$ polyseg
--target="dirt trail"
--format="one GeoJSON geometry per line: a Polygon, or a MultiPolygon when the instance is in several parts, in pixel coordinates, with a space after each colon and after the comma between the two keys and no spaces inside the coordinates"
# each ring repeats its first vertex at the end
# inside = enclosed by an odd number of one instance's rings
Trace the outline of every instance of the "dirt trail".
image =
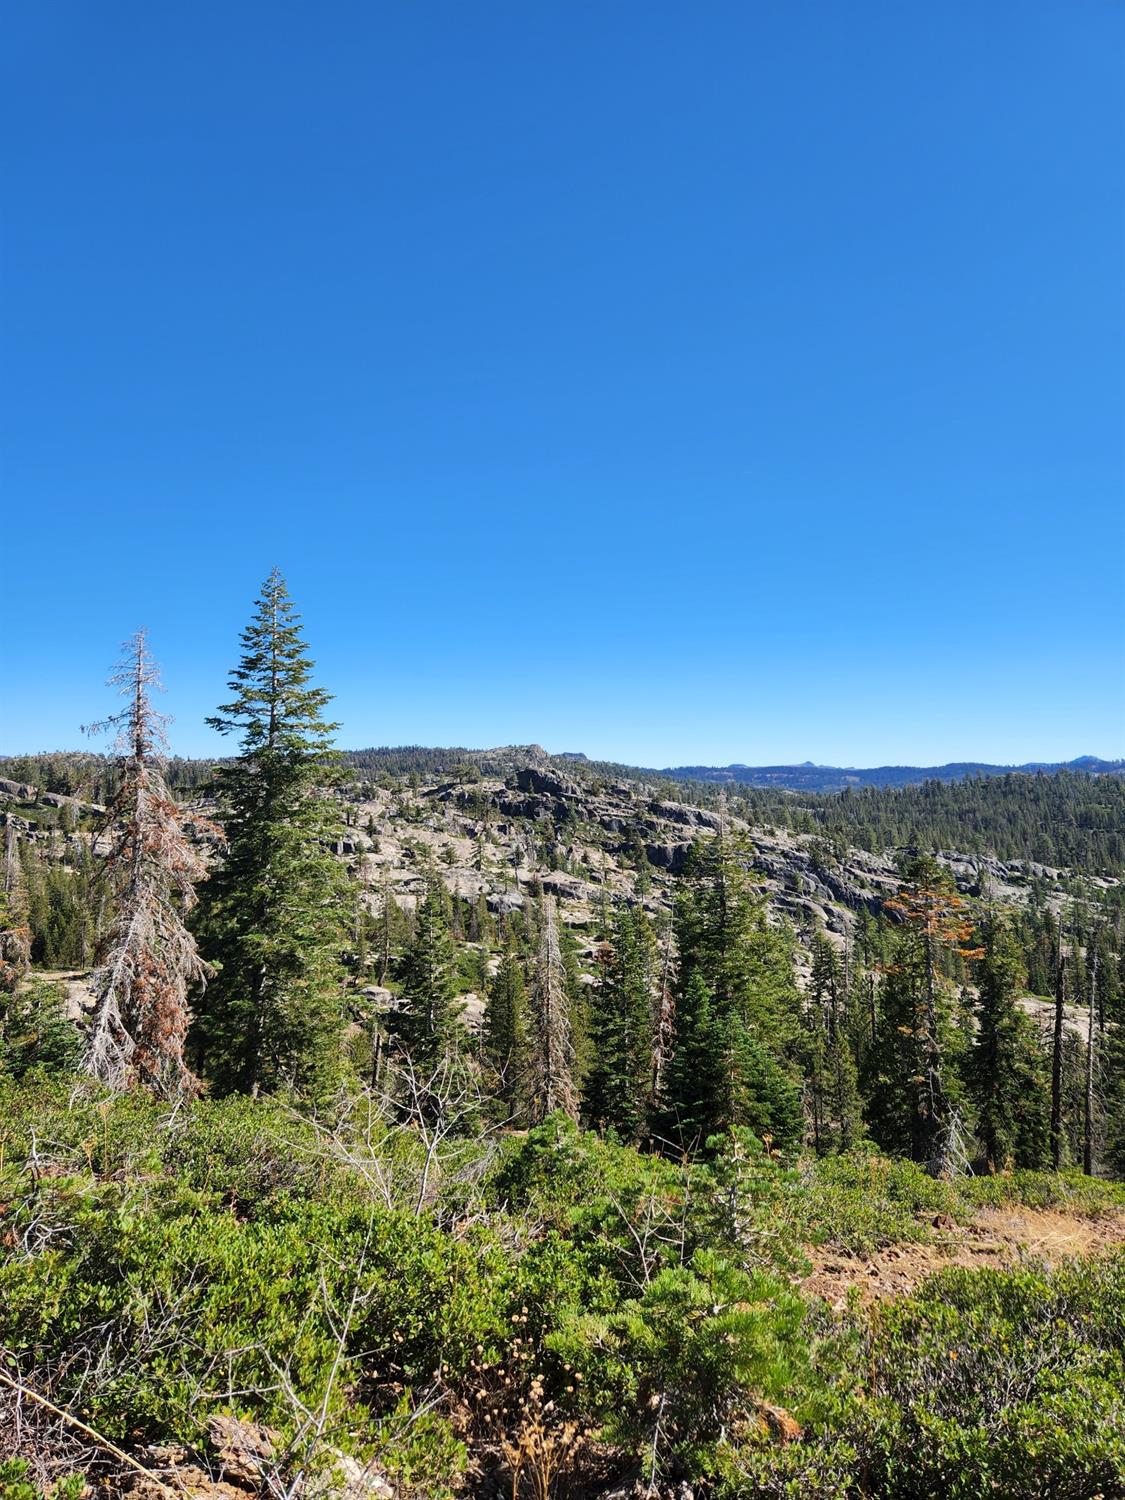
{"type": "Polygon", "coordinates": [[[842,1308],[852,1287],[859,1289],[863,1302],[883,1300],[910,1292],[926,1277],[948,1266],[978,1267],[1008,1265],[1025,1255],[1051,1264],[1066,1258],[1097,1253],[1125,1245],[1125,1212],[1094,1218],[1057,1209],[984,1208],[966,1225],[945,1224],[934,1227],[932,1243],[891,1245],[869,1253],[852,1253],[829,1247],[816,1247],[809,1253],[814,1268],[801,1287],[808,1294],[823,1297],[832,1307],[842,1308]]]}

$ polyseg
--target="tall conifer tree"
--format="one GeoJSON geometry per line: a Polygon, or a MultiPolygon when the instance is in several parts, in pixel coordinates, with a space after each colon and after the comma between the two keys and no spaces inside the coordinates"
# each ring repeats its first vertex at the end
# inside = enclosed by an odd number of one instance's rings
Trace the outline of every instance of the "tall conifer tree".
{"type": "Polygon", "coordinates": [[[903,870],[908,882],[884,906],[901,918],[892,962],[884,984],[878,1043],[867,1053],[869,1120],[877,1142],[888,1151],[905,1151],[938,1173],[958,1165],[963,1124],[958,1070],[949,1063],[957,1041],[951,985],[945,970],[981,956],[981,950],[967,947],[974,929],[948,872],[929,856],[917,856],[903,870]]]}
{"type": "Polygon", "coordinates": [[[1022,1167],[1043,1166],[1048,1155],[1049,1130],[1046,1058],[1037,1043],[1034,1026],[1016,1005],[1023,971],[1009,925],[991,917],[987,927],[984,953],[978,970],[978,1023],[974,1043],[964,1064],[968,1089],[977,1112],[977,1131],[987,1163],[997,1170],[1009,1164],[1022,1167]]]}
{"type": "Polygon", "coordinates": [[[800,1099],[785,1062],[785,1049],[793,1036],[799,1009],[789,937],[767,921],[766,906],[748,871],[749,852],[740,841],[721,834],[692,852],[677,900],[676,931],[680,954],[680,983],[675,1022],[675,1055],[667,1073],[664,1104],[665,1130],[689,1145],[739,1125],[788,1144],[796,1143],[801,1133],[800,1099]]]}
{"type": "Polygon", "coordinates": [[[329,847],[340,834],[340,816],[328,790],[339,774],[330,739],[337,726],[323,717],[331,695],[311,683],[312,668],[299,620],[277,568],[266,581],[242,638],[243,654],[229,681],[232,698],[207,722],[221,733],[240,736],[240,754],[216,773],[227,844],[224,862],[208,885],[200,929],[205,954],[219,969],[199,1022],[199,1051],[203,1068],[221,1091],[267,1091],[287,1087],[316,1094],[330,1088],[340,1075],[343,1020],[341,951],[350,928],[353,898],[347,874],[329,847]]]}
{"type": "Polygon", "coordinates": [[[446,908],[445,893],[436,872],[431,871],[424,896],[416,912],[414,936],[405,958],[402,989],[402,1009],[397,1019],[396,1029],[418,1074],[429,1075],[444,1057],[457,1050],[462,1033],[458,1018],[453,945],[446,908]]]}
{"type": "Polygon", "coordinates": [[[31,932],[26,889],[18,853],[15,823],[9,820],[6,826],[2,870],[0,874],[0,994],[13,992],[25,976],[30,965],[31,951],[31,932]]]}
{"type": "Polygon", "coordinates": [[[612,939],[602,950],[601,977],[591,997],[590,1026],[593,1060],[585,1085],[585,1107],[592,1125],[613,1129],[627,1142],[635,1143],[645,1136],[653,1070],[654,1026],[659,979],[659,956],[651,927],[642,908],[618,910],[612,925],[612,939]]]}
{"type": "Polygon", "coordinates": [[[530,1107],[533,1121],[540,1121],[556,1109],[577,1117],[578,1095],[575,1079],[576,1056],[570,997],[567,991],[565,967],[559,940],[553,898],[546,896],[542,901],[540,943],[531,992],[531,1023],[530,1107]]]}
{"type": "Polygon", "coordinates": [[[489,986],[483,1029],[483,1050],[485,1063],[491,1075],[493,1088],[509,1122],[516,1122],[526,1117],[528,1098],[530,1057],[527,990],[521,958],[514,942],[510,939],[501,957],[499,967],[489,986]]]}

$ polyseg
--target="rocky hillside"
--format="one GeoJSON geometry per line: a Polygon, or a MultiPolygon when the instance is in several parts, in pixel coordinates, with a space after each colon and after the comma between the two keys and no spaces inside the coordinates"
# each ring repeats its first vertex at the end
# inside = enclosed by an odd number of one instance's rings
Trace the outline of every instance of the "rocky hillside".
{"type": "MultiPolygon", "coordinates": [[[[537,745],[478,752],[420,750],[355,753],[353,779],[340,791],[347,831],[336,849],[362,882],[373,915],[388,897],[412,910],[432,862],[450,891],[499,915],[520,907],[535,886],[556,896],[561,921],[580,937],[579,952],[592,962],[594,938],[605,909],[621,900],[640,903],[658,919],[670,911],[676,881],[694,841],[713,836],[722,828],[745,835],[774,919],[790,923],[803,950],[820,931],[842,946],[861,911],[878,912],[898,887],[897,850],[866,851],[823,836],[750,822],[709,787],[710,807],[690,801],[697,788],[611,773],[575,757],[551,757],[537,745]]],[[[10,780],[0,783],[0,820],[15,836],[64,858],[87,839],[102,848],[104,825],[101,806],[10,780]]],[[[939,853],[965,895],[988,893],[1001,904],[1020,905],[1035,892],[1054,908],[1062,904],[1071,872],[1028,860],[1006,860],[949,849],[939,853]]],[[[1102,875],[1089,883],[1103,890],[1119,882],[1102,875]]]]}
{"type": "MultiPolygon", "coordinates": [[[[537,747],[487,753],[494,766],[508,758],[507,774],[483,775],[464,765],[458,775],[383,774],[376,780],[357,779],[344,793],[349,833],[339,848],[364,884],[373,913],[389,895],[407,910],[413,907],[432,859],[450,891],[501,914],[521,906],[536,883],[556,897],[561,920],[580,937],[580,952],[590,962],[602,910],[618,900],[640,903],[657,918],[670,910],[676,881],[694,841],[711,837],[723,827],[746,836],[774,919],[791,923],[803,951],[819,931],[843,946],[860,911],[878,912],[899,886],[896,849],[872,852],[830,844],[819,836],[752,824],[726,810],[701,807],[665,794],[667,789],[634,778],[606,778],[575,762],[560,764],[537,747]]],[[[1023,905],[1034,889],[1053,907],[1061,906],[1070,873],[1031,861],[1007,861],[945,849],[938,854],[966,896],[986,892],[1002,904],[1023,905]]],[[[1067,1021],[1077,1030],[1085,1015],[1076,1008],[1067,1021]]],[[[1117,883],[1104,876],[1093,883],[1103,889],[1117,883]]]]}

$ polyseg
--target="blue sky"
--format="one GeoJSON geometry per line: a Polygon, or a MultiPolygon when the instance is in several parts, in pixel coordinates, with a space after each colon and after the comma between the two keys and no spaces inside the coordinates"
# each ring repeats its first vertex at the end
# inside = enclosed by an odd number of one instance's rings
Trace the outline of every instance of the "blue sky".
{"type": "Polygon", "coordinates": [[[258,584],[275,562],[285,571],[348,744],[528,742],[642,763],[812,760],[856,764],[1125,754],[1125,7],[1111,0],[905,5],[872,0],[506,3],[61,3],[6,6],[0,113],[5,150],[0,339],[1,622],[4,653],[0,751],[70,746],[109,703],[103,680],[121,639],[143,623],[164,666],[177,749],[205,754],[218,744],[201,722],[218,701],[258,584]]]}

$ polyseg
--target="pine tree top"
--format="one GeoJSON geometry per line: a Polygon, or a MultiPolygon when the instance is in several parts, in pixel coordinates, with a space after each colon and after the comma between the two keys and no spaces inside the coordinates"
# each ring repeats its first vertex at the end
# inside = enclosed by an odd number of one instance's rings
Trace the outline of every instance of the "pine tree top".
{"type": "Polygon", "coordinates": [[[241,733],[243,755],[252,757],[271,752],[285,752],[303,755],[331,756],[331,737],[339,725],[322,717],[333,695],[310,684],[314,663],[309,655],[300,621],[279,570],[274,568],[262,587],[251,622],[241,634],[243,655],[227,681],[233,697],[206,720],[209,726],[224,734],[241,733]]]}

